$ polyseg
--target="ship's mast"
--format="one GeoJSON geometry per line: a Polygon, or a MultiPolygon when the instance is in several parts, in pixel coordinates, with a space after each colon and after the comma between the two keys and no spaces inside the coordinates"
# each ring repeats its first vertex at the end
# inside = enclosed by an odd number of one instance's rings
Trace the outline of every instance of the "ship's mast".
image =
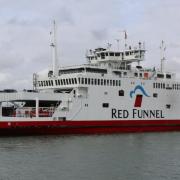
{"type": "Polygon", "coordinates": [[[163,40],[162,40],[160,48],[161,52],[161,71],[163,74],[164,70],[165,56],[165,52],[166,48],[163,40]]]}
{"type": "Polygon", "coordinates": [[[50,31],[51,39],[51,45],[50,45],[52,49],[52,64],[53,76],[57,76],[58,74],[58,66],[57,51],[57,42],[56,38],[57,38],[56,32],[57,28],[56,30],[56,23],[54,19],[53,24],[53,29],[51,33],[50,31]]]}

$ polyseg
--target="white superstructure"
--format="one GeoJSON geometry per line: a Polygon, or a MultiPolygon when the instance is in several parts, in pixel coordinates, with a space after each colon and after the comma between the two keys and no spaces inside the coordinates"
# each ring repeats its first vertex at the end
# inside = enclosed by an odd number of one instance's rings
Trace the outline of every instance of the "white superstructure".
{"type": "MultiPolygon", "coordinates": [[[[180,105],[179,97],[180,91],[180,82],[175,81],[175,75],[176,74],[164,71],[164,56],[162,56],[161,66],[160,70],[154,68],[145,68],[140,65],[144,59],[146,50],[140,41],[137,46],[138,47],[125,46],[125,49],[116,51],[109,48],[98,48],[93,50],[89,50],[86,56],[88,63],[76,66],[64,67],[58,68],[57,55],[55,36],[53,36],[53,40],[51,44],[54,53],[52,69],[45,75],[34,74],[33,79],[34,91],[25,91],[19,92],[6,90],[0,93],[1,110],[0,113],[1,119],[15,120],[18,119],[18,121],[25,118],[32,120],[33,116],[40,121],[48,120],[57,121],[55,120],[86,121],[117,120],[154,120],[161,119],[168,120],[172,119],[175,120],[180,117],[179,109],[180,105]],[[3,107],[5,112],[3,116],[3,107]]],[[[162,44],[161,49],[164,50],[164,44],[162,44]]],[[[54,35],[55,33],[55,23],[54,25],[54,35]]]]}

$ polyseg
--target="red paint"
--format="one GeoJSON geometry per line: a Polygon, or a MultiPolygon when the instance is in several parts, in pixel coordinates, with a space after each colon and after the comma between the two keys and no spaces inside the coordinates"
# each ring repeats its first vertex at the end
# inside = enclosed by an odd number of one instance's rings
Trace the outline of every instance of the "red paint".
{"type": "Polygon", "coordinates": [[[92,120],[93,121],[39,121],[34,121],[4,122],[0,122],[0,135],[31,135],[54,134],[92,134],[113,133],[137,132],[142,132],[175,131],[180,131],[180,120],[110,120],[96,121],[92,120]]]}
{"type": "Polygon", "coordinates": [[[141,107],[142,102],[142,98],[143,96],[139,94],[137,95],[136,96],[134,107],[141,107]]]}

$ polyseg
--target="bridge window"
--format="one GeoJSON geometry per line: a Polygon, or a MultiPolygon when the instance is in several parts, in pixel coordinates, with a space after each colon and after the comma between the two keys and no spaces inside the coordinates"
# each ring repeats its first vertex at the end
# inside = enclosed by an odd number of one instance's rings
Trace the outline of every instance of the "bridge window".
{"type": "Polygon", "coordinates": [[[66,79],[66,83],[68,86],[69,82],[68,84],[68,79],[66,79]]]}
{"type": "Polygon", "coordinates": [[[167,79],[171,79],[171,75],[170,74],[166,74],[166,77],[167,79]]]}
{"type": "Polygon", "coordinates": [[[110,52],[110,56],[114,56],[114,53],[112,52],[110,52]]]}
{"type": "Polygon", "coordinates": [[[115,53],[115,56],[120,56],[120,53],[115,53]]]}
{"type": "Polygon", "coordinates": [[[78,79],[74,78],[75,82],[75,84],[77,84],[77,80],[78,79]]]}
{"type": "Polygon", "coordinates": [[[157,78],[164,78],[164,74],[157,74],[157,78]]]}
{"type": "MultiPolygon", "coordinates": [[[[57,87],[57,80],[55,80],[55,83],[57,87]]],[[[50,83],[49,84],[50,86],[50,83]]]]}

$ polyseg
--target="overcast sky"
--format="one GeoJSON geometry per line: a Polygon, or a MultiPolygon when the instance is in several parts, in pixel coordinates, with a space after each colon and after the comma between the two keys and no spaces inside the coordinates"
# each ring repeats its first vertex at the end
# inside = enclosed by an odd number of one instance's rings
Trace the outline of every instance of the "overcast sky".
{"type": "Polygon", "coordinates": [[[165,41],[167,46],[166,55],[166,69],[172,71],[178,72],[180,68],[180,0],[150,0],[152,1],[143,0],[57,0],[0,0],[0,89],[9,88],[14,88],[23,89],[32,87],[32,73],[42,71],[51,67],[51,56],[49,31],[51,31],[51,23],[54,18],[58,26],[58,55],[60,66],[86,63],[85,55],[86,49],[107,45],[108,43],[116,44],[115,39],[121,39],[121,46],[123,46],[123,36],[120,31],[126,29],[128,36],[128,43],[134,42],[145,41],[147,51],[146,60],[143,64],[147,66],[159,66],[160,62],[160,52],[159,48],[161,40],[165,41]]]}

